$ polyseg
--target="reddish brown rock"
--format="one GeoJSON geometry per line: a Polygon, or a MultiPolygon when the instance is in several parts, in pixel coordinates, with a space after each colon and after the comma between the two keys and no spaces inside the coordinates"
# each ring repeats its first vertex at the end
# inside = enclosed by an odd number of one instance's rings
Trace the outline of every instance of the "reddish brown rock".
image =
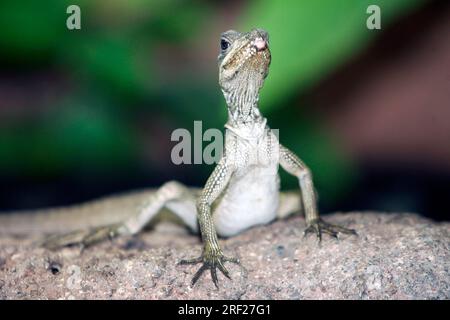
{"type": "Polygon", "coordinates": [[[234,280],[230,281],[220,274],[220,290],[215,288],[207,272],[194,287],[190,287],[190,280],[199,266],[178,266],[177,261],[199,255],[201,248],[198,238],[175,226],[164,224],[152,232],[147,232],[135,238],[124,238],[100,244],[82,252],[77,248],[68,248],[54,252],[34,246],[33,239],[0,238],[0,299],[7,299],[353,299],[450,299],[450,224],[433,222],[412,214],[349,213],[328,215],[327,221],[338,223],[357,229],[359,237],[343,235],[339,241],[325,236],[320,246],[314,236],[303,239],[304,220],[298,217],[249,230],[240,235],[221,242],[226,254],[239,256],[246,270],[232,264],[227,265],[234,280]]]}

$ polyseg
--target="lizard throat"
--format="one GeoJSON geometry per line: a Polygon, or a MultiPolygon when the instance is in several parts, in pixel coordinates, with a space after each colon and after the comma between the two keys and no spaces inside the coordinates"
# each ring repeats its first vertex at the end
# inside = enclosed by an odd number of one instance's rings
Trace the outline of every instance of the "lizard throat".
{"type": "Polygon", "coordinates": [[[229,117],[229,122],[236,123],[259,122],[262,118],[261,114],[258,107],[259,95],[258,90],[255,89],[256,93],[252,90],[236,90],[229,92],[222,89],[227,104],[229,117]]]}

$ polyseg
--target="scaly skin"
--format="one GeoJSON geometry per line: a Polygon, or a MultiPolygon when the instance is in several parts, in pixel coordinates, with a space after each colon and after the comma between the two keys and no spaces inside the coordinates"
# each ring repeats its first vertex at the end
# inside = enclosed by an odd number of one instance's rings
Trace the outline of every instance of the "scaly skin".
{"type": "Polygon", "coordinates": [[[203,190],[187,187],[176,181],[169,181],[157,189],[131,193],[127,195],[115,196],[71,207],[46,210],[37,213],[0,215],[0,234],[25,233],[36,233],[51,234],[42,244],[53,249],[68,245],[78,244],[85,247],[105,239],[123,235],[136,234],[141,231],[160,214],[173,215],[193,231],[200,231],[204,244],[201,256],[179,262],[183,264],[203,263],[192,279],[193,285],[206,270],[210,271],[213,282],[218,287],[217,269],[230,278],[225,262],[239,263],[238,258],[225,256],[219,244],[218,236],[230,237],[253,226],[269,223],[277,218],[284,218],[297,212],[304,212],[307,225],[305,233],[313,232],[321,239],[323,232],[335,237],[340,233],[355,234],[354,230],[328,224],[319,217],[311,172],[295,154],[279,143],[278,138],[267,125],[267,119],[262,116],[258,108],[259,92],[268,73],[271,57],[268,45],[268,34],[259,28],[246,33],[231,30],[222,34],[219,61],[219,83],[227,103],[229,117],[225,126],[226,130],[225,150],[222,158],[207,181],[203,190]],[[300,191],[279,192],[279,165],[298,179],[300,191]]]}

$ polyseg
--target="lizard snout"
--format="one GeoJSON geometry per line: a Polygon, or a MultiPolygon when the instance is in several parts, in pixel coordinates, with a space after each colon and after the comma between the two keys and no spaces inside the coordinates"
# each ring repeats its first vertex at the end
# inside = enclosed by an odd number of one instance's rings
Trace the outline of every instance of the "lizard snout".
{"type": "Polygon", "coordinates": [[[267,44],[266,40],[265,40],[261,37],[257,37],[254,41],[254,45],[258,51],[261,51],[267,48],[267,44]]]}

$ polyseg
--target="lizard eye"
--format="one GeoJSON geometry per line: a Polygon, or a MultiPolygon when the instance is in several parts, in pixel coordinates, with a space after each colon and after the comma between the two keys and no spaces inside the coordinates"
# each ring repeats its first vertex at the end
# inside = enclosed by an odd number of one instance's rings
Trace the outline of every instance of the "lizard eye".
{"type": "Polygon", "coordinates": [[[230,44],[230,42],[229,41],[225,39],[221,39],[220,46],[221,46],[221,50],[224,51],[229,48],[230,44]]]}

